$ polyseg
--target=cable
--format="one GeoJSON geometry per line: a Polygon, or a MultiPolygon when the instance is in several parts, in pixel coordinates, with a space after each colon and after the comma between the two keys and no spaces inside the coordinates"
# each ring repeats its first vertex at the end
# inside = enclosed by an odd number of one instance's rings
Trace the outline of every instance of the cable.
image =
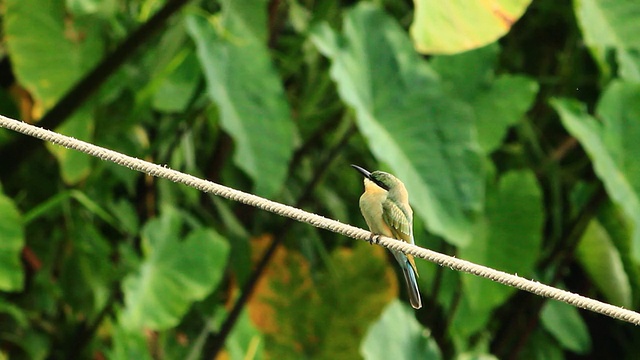
{"type": "Polygon", "coordinates": [[[356,239],[372,241],[389,249],[400,251],[458,271],[468,273],[539,295],[640,326],[640,314],[636,312],[599,301],[500,271],[426,249],[401,241],[373,234],[368,231],[292,207],[214,183],[155,164],[135,158],[110,150],[0,115],[0,126],[17,132],[72,149],[157,177],[184,184],[193,188],[268,211],[283,216],[356,239]]]}

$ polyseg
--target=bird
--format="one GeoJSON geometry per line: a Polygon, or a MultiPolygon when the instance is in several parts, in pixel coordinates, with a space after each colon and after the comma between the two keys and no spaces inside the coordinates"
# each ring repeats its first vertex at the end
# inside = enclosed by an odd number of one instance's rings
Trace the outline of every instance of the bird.
{"type": "MultiPolygon", "coordinates": [[[[413,212],[409,204],[408,193],[404,184],[393,175],[382,171],[375,171],[371,172],[354,164],[350,165],[364,176],[364,191],[359,200],[359,206],[362,214],[371,232],[376,235],[381,235],[414,244],[412,225],[413,219],[413,212]]],[[[413,256],[400,251],[390,250],[401,267],[407,287],[410,303],[414,309],[422,308],[422,302],[417,282],[418,273],[413,256]]]]}

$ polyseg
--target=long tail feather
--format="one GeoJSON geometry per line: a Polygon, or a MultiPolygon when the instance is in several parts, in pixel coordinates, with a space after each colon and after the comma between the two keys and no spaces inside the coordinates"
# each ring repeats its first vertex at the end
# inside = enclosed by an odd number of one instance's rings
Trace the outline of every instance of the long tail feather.
{"type": "Polygon", "coordinates": [[[407,287],[410,302],[413,308],[418,309],[422,308],[422,303],[415,272],[409,261],[407,259],[402,267],[403,272],[407,287]]]}
{"type": "Polygon", "coordinates": [[[392,251],[392,252],[397,261],[400,265],[402,269],[405,280],[410,302],[413,308],[418,309],[422,308],[422,303],[417,281],[417,275],[415,270],[411,263],[410,259],[404,253],[397,251],[392,251]]]}

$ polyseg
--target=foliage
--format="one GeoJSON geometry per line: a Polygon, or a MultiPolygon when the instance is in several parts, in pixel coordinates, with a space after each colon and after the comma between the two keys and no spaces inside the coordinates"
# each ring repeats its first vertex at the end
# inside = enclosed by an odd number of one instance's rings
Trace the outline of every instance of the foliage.
{"type": "Polygon", "coordinates": [[[265,333],[265,348],[271,358],[305,358],[350,359],[358,356],[358,348],[353,346],[353,337],[362,339],[369,326],[380,314],[387,303],[396,296],[398,285],[392,269],[385,264],[385,253],[379,249],[373,251],[367,244],[361,243],[353,249],[338,249],[331,254],[330,261],[333,269],[311,282],[309,263],[298,253],[279,249],[257,288],[260,295],[256,296],[249,305],[251,317],[265,333]],[[336,336],[336,334],[349,334],[349,336],[336,336]],[[364,272],[369,276],[363,277],[364,272]]]}
{"type": "Polygon", "coordinates": [[[404,358],[437,359],[441,359],[441,355],[434,340],[426,336],[408,308],[402,305],[397,301],[392,301],[377,322],[371,326],[369,332],[363,342],[361,348],[364,359],[399,359],[404,358]],[[380,339],[385,339],[385,341],[380,341],[380,339]]]}
{"type": "MultiPolygon", "coordinates": [[[[408,1],[347,2],[298,0],[202,1],[60,0],[5,0],[2,5],[0,55],[0,113],[166,166],[363,227],[358,205],[363,179],[348,164],[392,172],[406,183],[414,213],[414,236],[419,245],[629,308],[640,309],[640,147],[640,79],[639,2],[632,0],[527,1],[523,0],[465,1],[408,1]]],[[[637,352],[638,333],[632,325],[514,290],[483,279],[418,261],[424,308],[412,312],[389,252],[181,186],[0,129],[0,358],[193,359],[219,357],[236,359],[339,358],[632,358],[637,352]]]]}

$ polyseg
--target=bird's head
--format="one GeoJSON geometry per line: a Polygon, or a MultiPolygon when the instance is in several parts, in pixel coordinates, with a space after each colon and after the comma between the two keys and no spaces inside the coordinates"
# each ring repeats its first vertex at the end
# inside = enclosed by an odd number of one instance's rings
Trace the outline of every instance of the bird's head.
{"type": "Polygon", "coordinates": [[[351,164],[351,166],[358,171],[367,179],[371,181],[378,186],[384,190],[388,191],[395,187],[399,183],[398,179],[394,176],[386,172],[380,171],[369,172],[369,171],[359,166],[351,164]]]}

